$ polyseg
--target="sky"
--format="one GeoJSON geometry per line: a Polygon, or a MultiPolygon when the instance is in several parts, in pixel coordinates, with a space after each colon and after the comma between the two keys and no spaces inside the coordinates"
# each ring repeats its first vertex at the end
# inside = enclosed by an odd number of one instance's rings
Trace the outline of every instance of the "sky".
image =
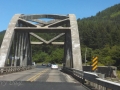
{"type": "Polygon", "coordinates": [[[80,18],[82,18],[80,19],[92,16],[95,16],[97,12],[101,11],[116,4],[119,4],[120,2],[120,0],[1,0],[0,3],[0,31],[5,30],[6,30],[11,19],[15,14],[60,14],[64,15],[71,14],[75,14],[77,19],[80,18]]]}

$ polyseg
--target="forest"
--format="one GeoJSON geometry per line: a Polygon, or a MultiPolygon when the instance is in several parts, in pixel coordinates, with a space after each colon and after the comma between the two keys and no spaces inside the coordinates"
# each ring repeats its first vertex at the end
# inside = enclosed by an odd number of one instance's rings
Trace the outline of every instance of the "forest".
{"type": "Polygon", "coordinates": [[[104,65],[114,65],[120,68],[120,4],[117,4],[115,5],[97,13],[96,16],[92,16],[87,18],[80,19],[80,18],[76,21],[78,21],[78,24],[80,39],[82,51],[82,56],[83,56],[82,60],[84,60],[84,53],[87,47],[87,58],[89,65],[91,62],[92,57],[97,56],[98,56],[98,60],[99,64],[104,65]]]}
{"type": "MultiPolygon", "coordinates": [[[[102,11],[98,11],[95,16],[91,16],[86,18],[78,18],[77,20],[79,32],[80,38],[81,47],[82,59],[83,63],[86,63],[84,62],[85,58],[85,51],[87,50],[86,54],[87,60],[87,64],[91,64],[92,57],[97,56],[98,58],[98,64],[104,66],[104,65],[108,66],[110,65],[117,66],[119,70],[120,68],[120,4],[116,4],[116,5],[109,7],[102,11]]],[[[64,50],[64,46],[60,46],[54,45],[55,46],[49,45],[32,45],[32,53],[33,57],[32,58],[35,62],[39,63],[44,62],[50,62],[61,63],[63,62],[64,50]]],[[[59,33],[52,33],[48,34],[46,33],[41,33],[37,34],[39,35],[45,39],[47,39],[46,40],[55,36],[59,33]]],[[[3,35],[4,37],[5,30],[1,32],[0,33],[0,44],[2,43],[3,35]]],[[[31,37],[31,41],[38,41],[33,37],[31,37]]],[[[58,41],[63,41],[65,37],[61,37],[58,41]]]]}

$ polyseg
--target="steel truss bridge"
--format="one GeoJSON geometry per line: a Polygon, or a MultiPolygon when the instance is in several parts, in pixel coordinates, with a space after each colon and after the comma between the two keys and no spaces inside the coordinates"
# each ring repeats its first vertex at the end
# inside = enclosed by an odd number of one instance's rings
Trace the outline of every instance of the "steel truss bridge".
{"type": "Polygon", "coordinates": [[[1,47],[1,54],[0,67],[4,67],[8,61],[10,65],[13,64],[15,65],[13,66],[25,66],[30,65],[32,64],[31,45],[32,44],[64,44],[64,48],[65,52],[64,59],[65,67],[74,68],[81,70],[82,70],[82,66],[80,44],[78,29],[76,18],[74,14],[70,14],[66,16],[60,15],[49,15],[45,14],[41,15],[31,15],[15,14],[9,24],[8,28],[5,34],[1,47]],[[48,41],[47,41],[34,33],[39,33],[60,33],[59,35],[55,37],[48,41]],[[53,41],[57,39],[62,36],[65,35],[65,42],[55,42],[53,41]],[[40,40],[40,42],[31,42],[30,39],[30,35],[31,35],[40,40]],[[48,22],[41,20],[39,20],[43,18],[49,19],[53,19],[52,20],[48,22]],[[16,58],[11,59],[8,57],[14,57],[16,58]]]}
{"type": "MultiPolygon", "coordinates": [[[[64,59],[63,63],[65,63],[64,68],[63,66],[63,71],[71,75],[84,84],[85,82],[90,85],[99,90],[120,90],[120,84],[102,79],[98,75],[94,73],[88,72],[83,71],[82,67],[81,52],[79,35],[77,23],[76,18],[74,14],[62,15],[43,14],[37,15],[29,15],[19,14],[15,14],[11,20],[9,24],[2,42],[0,52],[0,74],[8,73],[17,72],[34,68],[34,66],[32,66],[32,60],[31,45],[34,44],[51,44],[64,45],[64,59]],[[36,34],[37,33],[61,33],[48,41],[41,37],[36,34]],[[56,42],[54,41],[64,35],[65,37],[65,41],[63,42],[56,42]],[[40,41],[38,42],[32,41],[30,40],[30,36],[32,36],[38,39],[40,41]],[[44,18],[48,19],[52,19],[49,21],[43,21],[44,18]]],[[[33,77],[28,80],[36,79],[35,75],[34,77],[33,77]]],[[[38,73],[37,75],[37,77],[42,74],[38,73]]]]}

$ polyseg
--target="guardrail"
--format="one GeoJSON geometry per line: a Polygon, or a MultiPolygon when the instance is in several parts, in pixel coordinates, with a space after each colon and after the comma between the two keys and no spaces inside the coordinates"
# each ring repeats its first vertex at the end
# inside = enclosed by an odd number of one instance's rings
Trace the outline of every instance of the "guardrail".
{"type": "Polygon", "coordinates": [[[64,71],[69,74],[82,81],[83,84],[87,85],[92,86],[92,88],[99,90],[120,90],[120,84],[118,83],[106,80],[99,77],[98,74],[90,72],[80,71],[81,70],[72,69],[64,67],[63,70],[64,71]]]}
{"type": "Polygon", "coordinates": [[[11,73],[16,72],[18,72],[31,69],[35,67],[36,66],[19,66],[15,67],[1,67],[0,70],[0,75],[11,73]]]}

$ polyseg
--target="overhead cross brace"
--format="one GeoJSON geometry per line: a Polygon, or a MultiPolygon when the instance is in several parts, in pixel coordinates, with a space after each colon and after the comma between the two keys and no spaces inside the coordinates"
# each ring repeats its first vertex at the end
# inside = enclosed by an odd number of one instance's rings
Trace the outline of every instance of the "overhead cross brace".
{"type": "Polygon", "coordinates": [[[65,34],[66,33],[62,33],[51,39],[52,40],[47,41],[42,38],[34,33],[31,33],[29,34],[40,40],[41,41],[42,41],[46,44],[48,44],[52,42],[65,34]]]}
{"type": "Polygon", "coordinates": [[[70,31],[70,27],[49,27],[51,28],[45,27],[15,27],[15,31],[18,32],[35,32],[48,33],[62,33],[69,32],[70,31]]]}
{"type": "MultiPolygon", "coordinates": [[[[64,45],[64,42],[52,42],[49,44],[58,45],[64,45]]],[[[43,42],[31,42],[32,45],[39,45],[43,44],[43,42]]]]}

